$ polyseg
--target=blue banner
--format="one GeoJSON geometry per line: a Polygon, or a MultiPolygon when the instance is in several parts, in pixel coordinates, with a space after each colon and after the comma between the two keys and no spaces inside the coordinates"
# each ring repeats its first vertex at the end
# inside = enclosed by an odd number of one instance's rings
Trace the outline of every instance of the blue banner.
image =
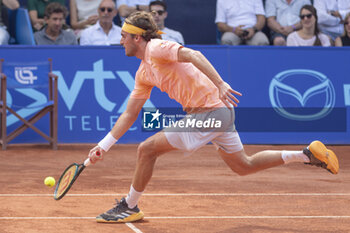
{"type": "MultiPolygon", "coordinates": [[[[223,78],[236,90],[243,94],[236,112],[236,127],[241,136],[243,143],[254,144],[292,144],[307,143],[315,139],[334,144],[350,144],[349,114],[350,102],[350,68],[349,64],[350,48],[331,48],[311,47],[301,48],[279,47],[219,46],[191,46],[191,48],[201,51],[215,67],[223,78]]],[[[31,47],[24,46],[0,47],[1,58],[8,62],[46,61],[49,57],[53,59],[53,69],[55,74],[59,76],[58,87],[59,92],[58,123],[58,143],[97,143],[108,132],[125,109],[130,93],[134,86],[134,76],[140,63],[138,59],[125,56],[123,47],[117,46],[106,47],[58,46],[51,47],[41,46],[31,47]]],[[[146,102],[145,107],[156,108],[182,108],[179,104],[172,100],[165,94],[154,88],[150,99],[146,102]]],[[[138,143],[153,134],[142,130],[142,114],[127,133],[121,138],[120,143],[138,143]]],[[[28,130],[12,142],[39,142],[43,141],[35,132],[28,130]]],[[[48,128],[48,122],[37,122],[39,128],[48,128]]],[[[9,129],[16,126],[20,122],[12,122],[9,129]]],[[[32,100],[27,98],[24,102],[29,105],[32,100]]],[[[19,94],[8,92],[9,97],[19,94]]]]}

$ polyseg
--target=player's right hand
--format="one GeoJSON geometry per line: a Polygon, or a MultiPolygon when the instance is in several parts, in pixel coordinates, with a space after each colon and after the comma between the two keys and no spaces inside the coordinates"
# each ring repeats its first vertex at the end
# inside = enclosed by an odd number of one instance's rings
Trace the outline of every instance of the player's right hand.
{"type": "Polygon", "coordinates": [[[218,87],[219,91],[219,97],[222,101],[228,108],[232,108],[232,104],[235,107],[237,107],[237,105],[239,102],[239,101],[234,95],[242,96],[242,94],[240,92],[233,90],[229,84],[225,82],[224,82],[218,87]]]}
{"type": "Polygon", "coordinates": [[[96,146],[92,149],[90,151],[88,157],[89,157],[92,164],[95,164],[98,160],[102,160],[103,158],[103,154],[105,151],[97,145],[98,146],[96,146]]]}

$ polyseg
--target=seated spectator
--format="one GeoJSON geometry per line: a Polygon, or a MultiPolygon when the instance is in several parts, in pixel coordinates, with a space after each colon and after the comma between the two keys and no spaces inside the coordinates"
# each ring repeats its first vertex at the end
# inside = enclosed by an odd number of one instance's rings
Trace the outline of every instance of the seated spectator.
{"type": "Polygon", "coordinates": [[[72,30],[67,31],[62,29],[66,17],[68,13],[68,11],[66,7],[57,2],[53,2],[48,5],[45,10],[45,14],[44,19],[46,25],[43,29],[39,31],[34,33],[34,37],[37,45],[77,45],[77,40],[72,30]]]}
{"type": "Polygon", "coordinates": [[[2,21],[2,6],[4,6],[12,10],[19,8],[19,2],[16,0],[0,0],[0,45],[7,45],[10,37],[5,25],[4,24],[2,21]]]}
{"type": "Polygon", "coordinates": [[[121,28],[113,23],[113,18],[116,16],[117,12],[114,1],[112,0],[102,0],[99,7],[99,18],[98,22],[94,25],[82,31],[80,39],[80,45],[111,45],[120,44],[121,34],[121,28]]]}
{"type": "Polygon", "coordinates": [[[341,37],[337,37],[335,41],[335,46],[341,47],[344,46],[350,46],[350,13],[348,13],[345,18],[344,21],[344,31],[342,36],[341,37]]]}
{"type": "Polygon", "coordinates": [[[263,5],[262,0],[239,0],[231,1],[221,0],[217,0],[216,18],[215,22],[217,25],[219,31],[223,33],[221,40],[221,44],[232,45],[246,44],[249,45],[269,45],[269,41],[266,35],[261,31],[265,24],[265,13],[263,5]]]}
{"type": "Polygon", "coordinates": [[[350,12],[350,0],[314,0],[314,6],[317,10],[318,14],[318,20],[319,18],[318,24],[321,31],[332,38],[332,40],[343,34],[343,24],[346,14],[350,12]]]}
{"type": "Polygon", "coordinates": [[[75,33],[79,38],[81,30],[86,28],[89,26],[96,24],[97,21],[99,17],[98,14],[98,9],[99,5],[101,2],[101,0],[97,0],[93,1],[89,0],[70,0],[70,22],[71,28],[75,30],[75,33]]]}
{"type": "Polygon", "coordinates": [[[301,25],[302,25],[301,29],[292,33],[288,35],[287,40],[287,46],[330,46],[331,44],[330,38],[326,35],[320,32],[317,24],[318,20],[317,13],[316,9],[311,5],[304,5],[301,9],[300,13],[301,25]]]}
{"type": "Polygon", "coordinates": [[[153,17],[157,25],[159,30],[163,31],[166,34],[162,34],[162,39],[176,42],[181,44],[184,45],[184,40],[182,34],[179,32],[165,27],[165,22],[164,22],[167,17],[167,6],[165,2],[161,1],[154,1],[150,3],[149,8],[153,15],[153,17]]]}
{"type": "Polygon", "coordinates": [[[65,0],[28,0],[27,2],[27,6],[29,13],[30,18],[34,31],[36,31],[41,30],[44,25],[45,21],[44,18],[45,10],[48,4],[52,3],[53,2],[57,2],[64,6],[65,4],[65,0]]]}
{"type": "Polygon", "coordinates": [[[151,0],[117,0],[117,7],[121,21],[124,22],[125,17],[126,18],[132,13],[136,11],[148,11],[151,0]]]}
{"type": "Polygon", "coordinates": [[[286,46],[286,39],[288,35],[292,32],[301,28],[299,14],[301,7],[307,4],[311,4],[310,0],[266,0],[265,11],[266,9],[267,24],[270,29],[270,39],[273,45],[282,46],[286,46]]]}

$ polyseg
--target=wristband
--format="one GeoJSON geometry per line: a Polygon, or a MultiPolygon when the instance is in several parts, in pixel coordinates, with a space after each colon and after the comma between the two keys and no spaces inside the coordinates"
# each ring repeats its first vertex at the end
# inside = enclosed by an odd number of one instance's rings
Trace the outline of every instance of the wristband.
{"type": "Polygon", "coordinates": [[[296,31],[296,29],[295,25],[292,25],[293,30],[296,31]]]}
{"type": "Polygon", "coordinates": [[[118,140],[114,138],[110,132],[98,143],[98,146],[102,148],[103,150],[107,152],[118,140]]]}
{"type": "Polygon", "coordinates": [[[236,27],[233,27],[232,32],[235,33],[236,27]]]}

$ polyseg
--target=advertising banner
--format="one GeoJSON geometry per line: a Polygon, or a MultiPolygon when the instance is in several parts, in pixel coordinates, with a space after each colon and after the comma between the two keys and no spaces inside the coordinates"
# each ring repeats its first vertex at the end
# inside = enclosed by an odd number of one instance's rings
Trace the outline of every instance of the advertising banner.
{"type": "MultiPolygon", "coordinates": [[[[349,114],[350,104],[350,68],[349,64],[350,48],[320,48],[314,47],[300,48],[278,47],[220,46],[198,46],[192,45],[191,48],[201,51],[214,66],[225,81],[242,94],[239,105],[236,109],[236,129],[240,133],[243,144],[303,144],[315,139],[334,144],[350,144],[349,114]]],[[[125,56],[123,47],[119,46],[104,47],[62,46],[49,47],[45,46],[30,47],[20,46],[5,46],[0,49],[1,58],[9,62],[22,62],[46,60],[52,57],[54,74],[58,75],[59,104],[58,111],[58,143],[96,143],[105,136],[126,108],[127,102],[134,85],[134,77],[140,63],[139,59],[125,56]]],[[[177,109],[182,113],[181,106],[156,87],[152,90],[151,97],[143,107],[157,109],[168,108],[177,109]]],[[[120,143],[138,143],[155,133],[143,129],[144,116],[141,112],[131,129],[121,138],[120,143]]],[[[13,104],[21,102],[29,105],[36,100],[36,96],[23,95],[17,91],[7,93],[13,104]]],[[[28,130],[12,142],[45,142],[34,131],[28,130]]],[[[9,131],[19,123],[9,113],[8,118],[12,119],[8,124],[9,131]]],[[[37,122],[38,127],[47,130],[49,123],[44,121],[37,122]]],[[[25,110],[27,115],[33,114],[35,109],[25,110]]],[[[35,69],[31,68],[31,75],[35,75],[35,69]]]]}

